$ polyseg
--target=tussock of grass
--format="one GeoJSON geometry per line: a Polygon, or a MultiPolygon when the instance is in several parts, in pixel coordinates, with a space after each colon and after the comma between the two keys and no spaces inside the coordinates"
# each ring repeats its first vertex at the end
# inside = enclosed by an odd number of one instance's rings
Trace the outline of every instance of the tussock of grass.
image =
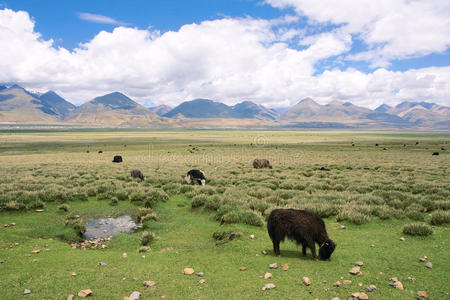
{"type": "Polygon", "coordinates": [[[433,230],[429,225],[422,223],[414,223],[412,224],[407,224],[403,226],[402,231],[404,234],[422,236],[427,236],[433,234],[433,230]]]}
{"type": "Polygon", "coordinates": [[[429,219],[430,224],[435,225],[449,224],[450,222],[450,211],[436,211],[432,213],[431,212],[430,221],[429,219]]]}

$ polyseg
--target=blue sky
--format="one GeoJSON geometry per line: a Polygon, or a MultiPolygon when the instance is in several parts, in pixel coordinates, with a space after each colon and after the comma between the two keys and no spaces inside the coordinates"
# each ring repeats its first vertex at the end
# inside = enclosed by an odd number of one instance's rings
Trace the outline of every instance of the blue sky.
{"type": "MultiPolygon", "coordinates": [[[[13,30],[21,41],[2,58],[6,62],[0,65],[0,81],[17,81],[32,89],[53,89],[78,104],[106,91],[121,90],[142,103],[174,105],[189,98],[208,97],[231,104],[246,99],[275,107],[292,105],[303,97],[312,97],[323,103],[335,100],[349,100],[365,106],[375,106],[385,102],[392,104],[405,100],[429,100],[448,105],[450,89],[448,85],[450,58],[450,9],[446,1],[437,0],[408,2],[403,0],[380,1],[367,10],[369,0],[353,1],[273,0],[201,0],[184,1],[168,0],[98,1],[2,0],[0,6],[5,28],[15,26],[13,30]],[[20,58],[17,47],[36,49],[36,58],[20,58]],[[64,69],[60,75],[57,66],[64,69]],[[139,68],[147,64],[149,69],[139,68]],[[47,72],[49,80],[42,74],[47,72]],[[41,60],[47,61],[44,67],[41,60]],[[114,73],[123,73],[122,77],[114,73]]],[[[11,38],[5,30],[3,36],[7,40],[11,38]]]]}

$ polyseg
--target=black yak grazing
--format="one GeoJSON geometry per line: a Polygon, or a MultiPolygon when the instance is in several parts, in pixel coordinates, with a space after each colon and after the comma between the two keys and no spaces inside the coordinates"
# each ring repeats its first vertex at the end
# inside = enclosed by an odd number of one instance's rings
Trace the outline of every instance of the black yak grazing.
{"type": "Polygon", "coordinates": [[[291,240],[296,241],[297,244],[301,244],[303,256],[306,256],[306,251],[307,247],[311,249],[313,258],[317,258],[315,242],[316,243],[320,244],[319,253],[320,258],[324,260],[329,259],[335,249],[336,245],[328,236],[326,230],[323,220],[316,214],[312,212],[304,210],[286,209],[274,209],[269,216],[267,226],[269,235],[272,241],[275,254],[279,256],[280,254],[279,242],[284,241],[286,236],[291,240]]]}
{"type": "Polygon", "coordinates": [[[131,176],[134,178],[140,178],[142,182],[143,181],[145,180],[145,176],[143,174],[141,170],[137,169],[132,169],[131,172],[131,176]]]}
{"type": "Polygon", "coordinates": [[[432,155],[435,156],[439,155],[439,152],[433,152],[432,155]]]}
{"type": "Polygon", "coordinates": [[[191,169],[193,170],[188,171],[186,175],[185,179],[188,184],[198,183],[200,185],[205,185],[206,179],[204,172],[200,170],[195,169],[191,169]]]}
{"type": "Polygon", "coordinates": [[[122,157],[122,156],[117,155],[115,156],[114,157],[112,162],[116,163],[120,163],[123,162],[122,157]]]}
{"type": "Polygon", "coordinates": [[[270,160],[264,159],[254,159],[253,164],[253,166],[255,169],[268,168],[272,169],[272,167],[269,161],[270,160]]]}

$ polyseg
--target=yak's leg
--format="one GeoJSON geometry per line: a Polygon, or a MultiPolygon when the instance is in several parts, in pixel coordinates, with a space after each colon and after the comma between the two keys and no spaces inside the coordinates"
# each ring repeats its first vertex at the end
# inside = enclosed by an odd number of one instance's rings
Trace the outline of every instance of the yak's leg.
{"type": "Polygon", "coordinates": [[[280,256],[280,251],[279,244],[280,246],[280,241],[275,241],[274,239],[273,243],[273,247],[274,251],[277,256],[280,256]]]}
{"type": "Polygon", "coordinates": [[[314,241],[310,241],[309,243],[308,241],[308,247],[311,249],[312,257],[317,260],[318,258],[317,254],[316,253],[316,248],[315,243],[314,241]]]}
{"type": "Polygon", "coordinates": [[[302,243],[302,252],[303,256],[306,256],[307,254],[307,244],[306,243],[302,243]]]}

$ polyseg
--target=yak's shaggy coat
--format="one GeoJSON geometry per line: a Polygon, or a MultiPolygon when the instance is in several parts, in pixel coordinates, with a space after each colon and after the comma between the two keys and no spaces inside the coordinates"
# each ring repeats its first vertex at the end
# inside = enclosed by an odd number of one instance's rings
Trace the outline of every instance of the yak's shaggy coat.
{"type": "Polygon", "coordinates": [[[272,169],[272,167],[269,161],[270,160],[264,159],[255,159],[253,162],[253,166],[255,169],[268,168],[272,169]]]}
{"type": "Polygon", "coordinates": [[[305,257],[306,255],[306,247],[310,248],[314,258],[317,258],[315,242],[320,245],[319,252],[320,259],[329,259],[336,246],[334,242],[328,237],[323,220],[316,214],[310,211],[290,209],[274,209],[269,216],[267,227],[269,235],[273,243],[274,252],[279,256],[280,252],[279,243],[284,240],[286,236],[290,239],[302,245],[302,252],[305,257]]]}
{"type": "Polygon", "coordinates": [[[132,169],[131,172],[131,176],[134,178],[140,178],[142,182],[143,181],[145,180],[145,177],[141,170],[137,169],[132,169]]]}
{"type": "Polygon", "coordinates": [[[200,185],[205,185],[206,179],[204,172],[200,170],[195,169],[191,169],[193,170],[188,171],[186,175],[185,179],[188,184],[198,183],[200,185]]]}

